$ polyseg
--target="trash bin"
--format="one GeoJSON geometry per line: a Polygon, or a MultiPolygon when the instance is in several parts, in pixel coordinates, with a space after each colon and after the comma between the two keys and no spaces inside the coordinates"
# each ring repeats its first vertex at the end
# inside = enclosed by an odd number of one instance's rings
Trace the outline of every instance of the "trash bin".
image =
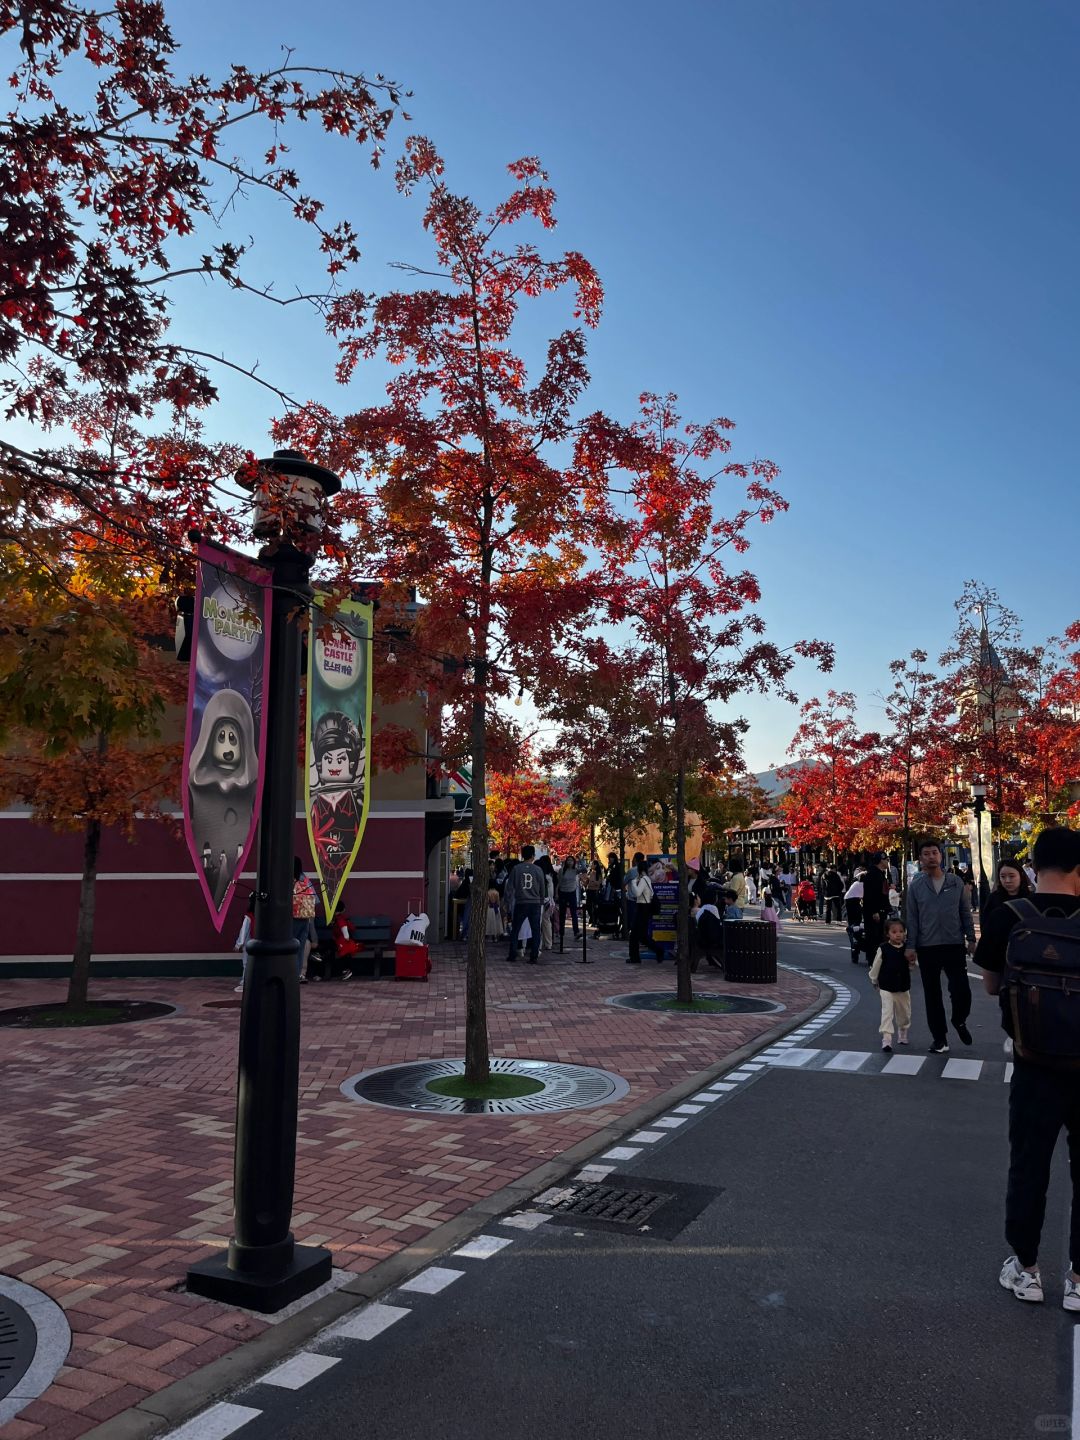
{"type": "Polygon", "coordinates": [[[724,947],[724,976],[727,981],[745,983],[777,983],[777,939],[775,927],[769,922],[757,920],[732,920],[723,923],[724,947]]]}

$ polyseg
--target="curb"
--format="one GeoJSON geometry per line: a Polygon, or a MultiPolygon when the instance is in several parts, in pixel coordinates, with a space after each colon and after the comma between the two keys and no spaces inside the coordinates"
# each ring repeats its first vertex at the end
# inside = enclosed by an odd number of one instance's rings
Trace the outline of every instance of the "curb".
{"type": "Polygon", "coordinates": [[[310,1305],[230,1352],[83,1434],[80,1440],[146,1440],[186,1420],[226,1394],[245,1385],[315,1337],[319,1332],[402,1282],[485,1227],[492,1218],[516,1208],[634,1130],[642,1129],[649,1121],[807,1022],[830,1004],[827,983],[803,973],[818,985],[818,1000],[797,1018],[788,1018],[708,1068],[693,1074],[560,1154],[483,1199],[434,1230],[427,1237],[401,1250],[310,1305]]]}

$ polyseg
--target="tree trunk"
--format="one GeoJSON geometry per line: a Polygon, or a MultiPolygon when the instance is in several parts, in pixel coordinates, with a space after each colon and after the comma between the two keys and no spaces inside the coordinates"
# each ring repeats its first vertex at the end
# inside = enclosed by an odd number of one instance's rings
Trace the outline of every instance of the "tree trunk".
{"type": "Polygon", "coordinates": [[[660,813],[661,847],[662,853],[666,855],[670,853],[671,828],[671,808],[664,800],[658,803],[660,813]]]}
{"type": "Polygon", "coordinates": [[[489,1078],[489,1042],[486,1012],[486,965],[485,944],[487,891],[489,883],[489,844],[486,805],[486,685],[479,683],[479,678],[472,705],[471,728],[472,770],[472,818],[470,838],[473,868],[470,896],[470,915],[467,945],[465,1069],[465,1077],[471,1084],[485,1084],[489,1078]]]}
{"type": "MultiPolygon", "coordinates": [[[[625,879],[627,872],[625,852],[626,842],[625,816],[620,814],[618,830],[619,862],[625,879]]],[[[620,890],[619,898],[620,916],[620,934],[624,936],[628,935],[627,922],[627,908],[626,887],[624,883],[620,890]]]]}
{"type": "Polygon", "coordinates": [[[686,880],[685,771],[681,768],[677,771],[675,798],[675,822],[676,868],[679,886],[677,921],[677,998],[680,1003],[692,1003],[693,997],[690,950],[690,914],[689,891],[686,880]]]}
{"type": "Polygon", "coordinates": [[[91,956],[92,956],[96,901],[96,879],[101,836],[101,823],[97,819],[88,821],[84,833],[83,868],[81,881],[75,947],[66,1003],[68,1009],[78,1009],[84,1007],[87,1001],[91,956]]]}

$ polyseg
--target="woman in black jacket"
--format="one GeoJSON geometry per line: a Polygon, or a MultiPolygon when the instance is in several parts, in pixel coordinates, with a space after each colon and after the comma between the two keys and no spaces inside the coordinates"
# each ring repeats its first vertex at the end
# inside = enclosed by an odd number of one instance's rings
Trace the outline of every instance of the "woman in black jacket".
{"type": "Polygon", "coordinates": [[[1019,861],[1006,858],[999,863],[996,884],[980,913],[980,923],[984,927],[989,916],[995,911],[1012,900],[1030,897],[1033,892],[1028,878],[1019,861]]]}

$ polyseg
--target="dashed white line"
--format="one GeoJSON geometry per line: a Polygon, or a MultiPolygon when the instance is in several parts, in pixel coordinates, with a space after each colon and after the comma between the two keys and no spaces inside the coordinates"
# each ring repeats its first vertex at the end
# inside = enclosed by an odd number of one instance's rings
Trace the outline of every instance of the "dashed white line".
{"type": "Polygon", "coordinates": [[[375,1338],[392,1325],[412,1312],[406,1307],[396,1306],[380,1302],[373,1302],[355,1314],[332,1326],[323,1334],[322,1339],[341,1339],[368,1341],[375,1338]]]}
{"type": "Polygon", "coordinates": [[[507,1237],[500,1237],[482,1234],[472,1238],[468,1243],[453,1252],[455,1257],[474,1259],[488,1259],[512,1243],[511,1239],[507,1237]]]}
{"type": "Polygon", "coordinates": [[[582,1167],[578,1174],[580,1180],[590,1183],[601,1180],[614,1171],[615,1167],[610,1165],[592,1164],[582,1167]]]}
{"type": "Polygon", "coordinates": [[[775,1058],[771,1063],[775,1066],[783,1068],[797,1068],[805,1065],[822,1052],[813,1048],[792,1048],[782,1055],[775,1058]]]}
{"type": "Polygon", "coordinates": [[[339,1362],[339,1357],[320,1355],[305,1351],[301,1351],[262,1377],[260,1383],[296,1391],[339,1362]]]}
{"type": "Polygon", "coordinates": [[[607,1152],[602,1158],[619,1161],[630,1160],[636,1158],[641,1152],[639,1147],[623,1146],[618,1146],[607,1152]]]}
{"type": "Polygon", "coordinates": [[[849,1051],[840,1050],[824,1067],[825,1070],[836,1071],[854,1072],[861,1068],[869,1058],[869,1052],[849,1051]]]}
{"type": "Polygon", "coordinates": [[[703,1107],[699,1104],[685,1103],[675,1108],[672,1113],[676,1115],[692,1115],[701,1113],[703,1107]]]}
{"type": "Polygon", "coordinates": [[[262,1411],[256,1408],[225,1402],[219,1402],[170,1433],[169,1440],[224,1440],[250,1421],[261,1415],[262,1411]]]}
{"type": "MultiPolygon", "coordinates": [[[[532,1231],[551,1220],[551,1215],[536,1211],[526,1211],[502,1217],[499,1223],[505,1226],[526,1231],[532,1231]]],[[[640,1152],[634,1151],[635,1155],[640,1152]]]]}
{"type": "Polygon", "coordinates": [[[685,1118],[674,1115],[670,1115],[655,1120],[651,1122],[653,1126],[663,1129],[673,1129],[685,1124],[685,1118]]]}
{"type": "Polygon", "coordinates": [[[399,1287],[403,1291],[425,1294],[438,1294],[463,1275],[464,1271],[437,1266],[431,1266],[414,1276],[399,1287]]]}
{"type": "Polygon", "coordinates": [[[884,1067],[881,1074],[914,1075],[918,1073],[926,1061],[926,1056],[900,1055],[894,1055],[884,1067]]]}

